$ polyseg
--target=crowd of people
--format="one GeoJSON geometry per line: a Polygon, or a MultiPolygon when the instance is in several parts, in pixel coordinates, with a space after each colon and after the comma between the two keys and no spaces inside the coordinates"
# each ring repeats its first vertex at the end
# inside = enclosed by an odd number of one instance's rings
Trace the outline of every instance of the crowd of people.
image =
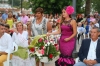
{"type": "MultiPolygon", "coordinates": [[[[6,9],[4,13],[0,13],[0,66],[3,66],[3,62],[6,61],[7,57],[7,53],[12,51],[14,50],[13,46],[13,42],[14,42],[18,45],[18,49],[16,53],[11,54],[12,66],[35,66],[33,65],[39,66],[40,61],[36,61],[36,64],[33,57],[33,60],[30,59],[29,54],[30,53],[28,47],[29,46],[31,41],[30,38],[38,35],[46,34],[47,36],[54,35],[60,35],[58,42],[59,46],[60,56],[58,60],[56,62],[55,60],[55,65],[58,66],[88,66],[86,65],[93,66],[99,66],[100,60],[99,45],[99,41],[98,37],[100,33],[99,34],[100,22],[100,16],[98,12],[92,13],[94,14],[87,15],[87,17],[86,17],[82,14],[78,14],[76,17],[76,19],[74,19],[70,16],[73,14],[74,10],[75,9],[71,6],[67,6],[62,9],[62,14],[58,15],[60,14],[51,15],[53,14],[44,14],[43,8],[40,8],[40,7],[35,10],[34,14],[27,14],[23,11],[22,13],[18,13],[17,15],[13,15],[13,13],[7,10],[6,9]],[[73,51],[75,47],[76,40],[77,40],[81,39],[79,38],[84,34],[86,38],[89,34],[91,38],[92,39],[86,39],[82,41],[82,43],[81,47],[79,51],[79,57],[81,62],[76,64],[75,63],[74,59],[72,56],[73,51]],[[75,38],[76,36],[77,34],[77,38],[75,38]],[[89,47],[90,45],[90,49],[89,47]]],[[[41,62],[41,65],[44,66],[44,64],[45,63],[41,62]]]]}

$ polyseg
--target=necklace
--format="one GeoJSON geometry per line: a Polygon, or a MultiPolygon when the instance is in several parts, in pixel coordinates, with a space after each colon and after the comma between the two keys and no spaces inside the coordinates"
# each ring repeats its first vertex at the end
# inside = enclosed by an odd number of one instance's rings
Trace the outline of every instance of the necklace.
{"type": "Polygon", "coordinates": [[[69,24],[70,23],[72,19],[71,19],[67,21],[65,20],[64,22],[65,24],[69,24]]]}

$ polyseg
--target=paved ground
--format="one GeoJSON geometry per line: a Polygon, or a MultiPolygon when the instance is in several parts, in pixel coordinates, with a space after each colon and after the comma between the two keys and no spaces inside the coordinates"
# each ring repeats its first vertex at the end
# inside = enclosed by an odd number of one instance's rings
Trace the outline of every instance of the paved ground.
{"type": "Polygon", "coordinates": [[[58,58],[57,56],[54,60],[49,62],[50,63],[45,63],[45,65],[43,66],[55,66],[55,62],[58,58]]]}

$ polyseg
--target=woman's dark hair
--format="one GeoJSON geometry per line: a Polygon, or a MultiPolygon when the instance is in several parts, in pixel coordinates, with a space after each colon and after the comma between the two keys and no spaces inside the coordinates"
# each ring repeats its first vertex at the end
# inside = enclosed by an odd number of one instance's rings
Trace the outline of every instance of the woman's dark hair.
{"type": "Polygon", "coordinates": [[[90,15],[87,15],[87,18],[90,18],[90,15]]]}
{"type": "Polygon", "coordinates": [[[40,12],[40,13],[44,13],[44,12],[43,8],[40,7],[36,9],[35,12],[35,13],[40,12]]]}
{"type": "Polygon", "coordinates": [[[52,28],[56,28],[56,25],[52,25],[52,28]]]}

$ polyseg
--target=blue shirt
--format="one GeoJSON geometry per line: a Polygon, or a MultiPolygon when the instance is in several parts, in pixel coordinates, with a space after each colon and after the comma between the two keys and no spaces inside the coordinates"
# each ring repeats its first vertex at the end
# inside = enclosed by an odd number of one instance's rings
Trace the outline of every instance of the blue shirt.
{"type": "Polygon", "coordinates": [[[8,14],[4,13],[2,16],[2,19],[5,20],[8,18],[8,14]]]}

